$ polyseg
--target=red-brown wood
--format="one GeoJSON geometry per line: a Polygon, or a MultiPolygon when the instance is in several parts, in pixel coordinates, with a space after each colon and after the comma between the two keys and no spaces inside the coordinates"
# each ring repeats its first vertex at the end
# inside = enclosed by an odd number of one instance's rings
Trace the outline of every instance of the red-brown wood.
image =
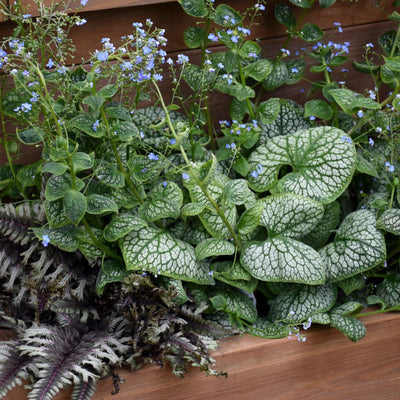
{"type": "MultiPolygon", "coordinates": [[[[191,368],[184,379],[173,377],[169,368],[163,369],[153,366],[147,366],[133,373],[126,370],[117,371],[126,382],[120,384],[120,393],[111,396],[113,386],[110,377],[100,382],[93,400],[251,400],[290,400],[295,399],[322,400],[398,400],[400,391],[400,313],[368,316],[362,319],[368,329],[366,337],[357,343],[353,343],[336,329],[325,327],[312,327],[306,334],[308,340],[304,343],[282,339],[266,340],[246,335],[242,337],[232,337],[222,340],[219,347],[213,354],[217,361],[216,369],[228,372],[228,378],[207,377],[197,369],[191,368]]],[[[26,400],[26,392],[18,388],[8,395],[7,400],[26,400]]],[[[58,395],[55,400],[69,400],[69,392],[58,395]]]]}

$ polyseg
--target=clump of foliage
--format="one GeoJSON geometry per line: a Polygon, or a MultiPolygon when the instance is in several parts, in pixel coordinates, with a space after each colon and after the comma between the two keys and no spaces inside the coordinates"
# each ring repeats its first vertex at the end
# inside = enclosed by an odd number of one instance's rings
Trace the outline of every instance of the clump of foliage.
{"type": "MultiPolygon", "coordinates": [[[[275,4],[274,17],[286,27],[288,36],[277,57],[266,57],[250,31],[267,6],[260,2],[241,13],[227,5],[208,0],[181,0],[181,5],[198,23],[184,32],[187,47],[201,49],[201,62],[195,66],[184,53],[171,60],[164,49],[167,38],[151,21],[133,23],[133,31],[116,42],[104,37],[99,48],[79,65],[70,65],[74,50],[68,31],[87,22],[77,14],[68,14],[62,8],[41,6],[39,17],[33,17],[17,2],[2,11],[17,25],[12,37],[3,40],[0,52],[0,68],[4,71],[0,105],[3,145],[9,162],[0,168],[0,185],[5,203],[0,209],[0,307],[1,325],[16,330],[16,338],[0,345],[0,395],[24,379],[31,380],[30,399],[50,399],[64,385],[75,384],[73,399],[91,398],[98,379],[110,373],[116,365],[130,365],[134,370],[146,362],[171,363],[174,373],[181,376],[189,363],[216,375],[208,351],[223,334],[241,331],[268,338],[295,336],[305,341],[302,331],[314,323],[334,326],[355,342],[365,336],[365,327],[357,317],[363,308],[378,306],[376,313],[400,309],[399,235],[400,231],[399,153],[400,97],[399,13],[388,16],[397,27],[378,38],[382,53],[375,52],[375,44],[366,43],[364,60],[352,60],[355,70],[372,75],[375,86],[360,94],[350,89],[345,81],[350,42],[332,42],[316,24],[301,22],[316,0],[292,0],[275,4]],[[311,82],[306,103],[300,105],[291,100],[272,97],[268,92],[303,81],[311,82]],[[13,161],[20,144],[42,146],[41,159],[24,167],[13,161]],[[215,92],[230,96],[229,118],[215,123],[212,102],[215,92]],[[160,80],[170,81],[174,88],[168,102],[160,89],[160,80]],[[290,50],[292,39],[302,40],[304,47],[295,52],[290,50]],[[9,121],[17,126],[15,134],[9,133],[9,121]],[[153,106],[142,107],[143,101],[153,101],[153,106]],[[295,8],[302,8],[300,17],[296,17],[295,8]]],[[[338,22],[333,23],[336,38],[346,29],[338,22]]],[[[321,8],[331,7],[336,1],[319,0],[321,8]]]]}

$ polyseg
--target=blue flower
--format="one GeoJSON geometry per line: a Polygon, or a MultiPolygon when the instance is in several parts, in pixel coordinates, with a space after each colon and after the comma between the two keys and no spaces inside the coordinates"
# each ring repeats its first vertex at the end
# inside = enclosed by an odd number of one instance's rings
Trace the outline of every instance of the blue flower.
{"type": "Polygon", "coordinates": [[[47,247],[50,242],[50,239],[48,235],[47,234],[43,234],[42,237],[42,243],[44,247],[47,247]]]}
{"type": "Polygon", "coordinates": [[[311,115],[309,118],[310,121],[313,121],[317,118],[313,115],[311,115]]]}
{"type": "Polygon", "coordinates": [[[250,175],[254,178],[257,178],[258,176],[258,172],[256,171],[252,171],[250,175]]]}
{"type": "Polygon", "coordinates": [[[387,171],[392,172],[394,172],[395,169],[393,165],[390,164],[390,162],[386,161],[385,164],[387,171]]]}
{"type": "Polygon", "coordinates": [[[169,142],[170,142],[171,145],[174,145],[176,143],[176,139],[175,138],[171,138],[169,142]]]}
{"type": "Polygon", "coordinates": [[[63,66],[60,66],[57,70],[57,72],[61,75],[65,75],[67,71],[67,67],[63,66]]]}
{"type": "Polygon", "coordinates": [[[216,42],[219,40],[218,36],[214,35],[216,34],[211,33],[208,35],[208,39],[211,41],[216,42]]]}
{"type": "Polygon", "coordinates": [[[368,141],[370,146],[373,146],[374,144],[374,140],[371,138],[370,137],[368,141]]]}
{"type": "Polygon", "coordinates": [[[107,61],[109,54],[107,51],[97,51],[96,49],[96,56],[99,61],[107,61]]]}
{"type": "Polygon", "coordinates": [[[46,67],[50,69],[54,67],[55,64],[51,58],[49,58],[48,63],[47,61],[46,67]]]}
{"type": "Polygon", "coordinates": [[[92,129],[93,131],[97,131],[98,128],[100,124],[99,120],[95,120],[97,121],[93,124],[92,129]]]}
{"type": "Polygon", "coordinates": [[[177,63],[179,64],[183,64],[188,62],[189,61],[189,57],[183,54],[178,54],[177,59],[177,63]]]}
{"type": "Polygon", "coordinates": [[[78,26],[81,26],[87,23],[87,20],[84,18],[79,19],[81,20],[76,21],[76,23],[74,23],[78,26]]]}
{"type": "Polygon", "coordinates": [[[182,173],[182,178],[185,180],[189,180],[190,178],[190,176],[186,173],[182,173]]]}
{"type": "Polygon", "coordinates": [[[292,74],[293,73],[298,73],[299,72],[298,68],[294,67],[291,69],[292,74]]]}
{"type": "Polygon", "coordinates": [[[153,153],[151,152],[148,156],[149,160],[155,161],[159,160],[159,157],[153,153]]]}
{"type": "Polygon", "coordinates": [[[362,110],[359,110],[357,113],[358,117],[361,118],[365,115],[364,114],[362,110]]]}
{"type": "Polygon", "coordinates": [[[239,39],[239,37],[235,35],[231,36],[231,41],[235,43],[238,43],[239,39]]]}
{"type": "Polygon", "coordinates": [[[86,6],[88,2],[88,0],[81,0],[80,3],[82,6],[86,6]]]}

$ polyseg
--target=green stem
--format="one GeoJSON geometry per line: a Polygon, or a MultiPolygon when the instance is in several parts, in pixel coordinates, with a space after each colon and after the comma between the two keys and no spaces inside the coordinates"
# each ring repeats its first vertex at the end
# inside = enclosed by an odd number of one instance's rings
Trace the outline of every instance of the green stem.
{"type": "MultiPolygon", "coordinates": [[[[3,147],[6,153],[6,154],[8,165],[12,174],[14,182],[19,191],[24,199],[26,200],[28,199],[23,188],[20,184],[17,178],[16,172],[15,172],[13,160],[9,150],[9,142],[6,127],[3,110],[2,107],[2,102],[0,101],[0,114],[2,130],[3,142],[3,147]]],[[[2,98],[2,89],[0,86],[0,99],[2,98]]]]}
{"type": "Polygon", "coordinates": [[[115,260],[123,262],[123,258],[117,254],[113,252],[108,248],[99,240],[97,238],[94,234],[90,226],[86,220],[87,219],[83,218],[82,222],[84,225],[87,232],[91,238],[93,242],[93,244],[101,250],[105,254],[115,259],[115,260]]]}
{"type": "MultiPolygon", "coordinates": [[[[241,243],[237,235],[224,214],[218,205],[203,186],[197,177],[193,170],[192,165],[181,143],[179,143],[180,151],[191,174],[196,183],[213,206],[217,213],[228,229],[230,233],[236,248],[240,248],[241,243]]],[[[169,127],[176,140],[181,140],[176,133],[170,117],[162,95],[157,83],[153,80],[153,84],[157,93],[159,100],[164,111],[166,116],[166,120],[169,127]]]]}
{"type": "Polygon", "coordinates": [[[389,57],[393,57],[394,54],[398,45],[398,43],[400,36],[400,27],[399,25],[396,34],[396,35],[391,51],[389,57]]]}
{"type": "MultiPolygon", "coordinates": [[[[253,107],[248,97],[244,100],[246,101],[246,105],[248,109],[250,117],[252,120],[255,117],[253,107]]],[[[239,74],[241,82],[243,86],[246,86],[246,81],[244,75],[243,69],[241,63],[239,62],[238,66],[239,70],[239,74]]]]}
{"type": "Polygon", "coordinates": [[[399,311],[399,306],[394,306],[396,307],[393,307],[385,309],[381,309],[369,312],[356,314],[352,315],[352,317],[361,317],[373,315],[389,312],[395,311],[399,311]]]}

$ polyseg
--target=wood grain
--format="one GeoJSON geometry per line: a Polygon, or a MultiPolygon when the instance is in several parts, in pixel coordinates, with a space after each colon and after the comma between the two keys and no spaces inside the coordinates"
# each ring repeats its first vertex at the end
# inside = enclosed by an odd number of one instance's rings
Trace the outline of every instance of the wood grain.
{"type": "MultiPolygon", "coordinates": [[[[120,393],[111,395],[113,389],[111,378],[104,379],[99,384],[93,400],[241,400],[290,400],[295,399],[322,400],[398,400],[400,389],[400,314],[389,314],[364,317],[363,321],[367,328],[367,336],[358,343],[353,343],[335,329],[326,327],[313,327],[306,332],[307,340],[304,344],[286,339],[266,340],[249,336],[233,337],[222,340],[219,347],[213,354],[217,361],[216,369],[228,372],[228,378],[207,377],[203,373],[192,367],[183,379],[173,377],[169,368],[162,369],[150,365],[133,373],[126,370],[117,371],[126,382],[120,384],[120,393]]],[[[26,400],[26,392],[18,387],[8,394],[7,400],[26,400]]],[[[55,400],[66,400],[70,398],[69,393],[63,392],[55,400]]]]}

